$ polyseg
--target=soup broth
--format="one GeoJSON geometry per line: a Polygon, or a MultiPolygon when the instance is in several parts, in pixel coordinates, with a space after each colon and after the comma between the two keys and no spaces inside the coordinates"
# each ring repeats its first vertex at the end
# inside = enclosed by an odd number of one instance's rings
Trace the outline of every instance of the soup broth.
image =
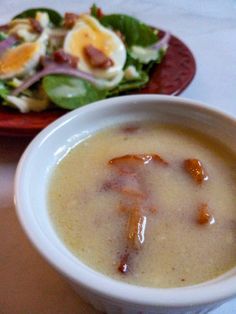
{"type": "Polygon", "coordinates": [[[137,125],[122,125],[101,131],[80,143],[68,153],[57,166],[50,181],[48,198],[49,212],[53,224],[59,236],[71,252],[87,265],[96,270],[115,279],[141,286],[169,288],[197,284],[214,278],[233,268],[236,263],[236,192],[235,155],[224,145],[196,131],[175,126],[145,123],[137,125]]]}

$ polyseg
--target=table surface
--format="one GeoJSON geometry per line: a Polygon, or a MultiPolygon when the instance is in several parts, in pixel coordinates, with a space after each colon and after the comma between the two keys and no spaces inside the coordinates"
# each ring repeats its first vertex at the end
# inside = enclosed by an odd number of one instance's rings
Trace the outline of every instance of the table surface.
{"type": "MultiPolygon", "coordinates": [[[[123,12],[135,16],[152,25],[169,30],[184,41],[194,53],[197,64],[197,74],[190,86],[182,93],[183,97],[200,100],[209,106],[223,111],[236,117],[236,90],[235,86],[236,78],[236,2],[232,0],[201,0],[197,1],[191,0],[148,0],[139,2],[132,0],[100,1],[95,2],[109,12],[123,12]]],[[[98,313],[80,299],[71,288],[38,254],[26,238],[17,220],[14,208],[13,195],[13,185],[15,169],[21,155],[28,143],[29,139],[0,138],[0,210],[2,221],[0,231],[0,276],[1,280],[0,287],[0,314],[41,314],[68,313],[72,314],[81,313],[98,313]]],[[[63,7],[63,3],[67,4],[68,11],[86,11],[93,1],[81,0],[69,0],[65,2],[60,0],[44,1],[33,0],[34,6],[44,6],[53,7],[61,11],[67,10],[63,7]]],[[[0,23],[5,22],[12,16],[25,8],[32,7],[32,0],[19,1],[15,0],[0,0],[1,10],[0,23]]],[[[211,313],[215,314],[231,314],[236,313],[236,299],[225,304],[211,313]]]]}

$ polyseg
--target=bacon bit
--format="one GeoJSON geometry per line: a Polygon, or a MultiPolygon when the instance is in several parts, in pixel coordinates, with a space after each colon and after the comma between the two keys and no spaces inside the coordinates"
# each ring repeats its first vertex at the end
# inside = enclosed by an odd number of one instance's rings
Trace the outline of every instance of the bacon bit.
{"type": "Polygon", "coordinates": [[[95,16],[99,19],[103,17],[104,15],[104,14],[101,8],[100,8],[95,5],[93,5],[90,9],[90,13],[91,15],[95,14],[95,16]]]}
{"type": "Polygon", "coordinates": [[[73,68],[77,68],[77,63],[78,65],[79,58],[74,56],[70,54],[65,52],[63,49],[59,49],[53,53],[53,57],[55,62],[61,64],[65,63],[69,65],[73,68]]]}
{"type": "Polygon", "coordinates": [[[108,163],[112,165],[119,165],[123,163],[123,162],[128,163],[126,162],[131,162],[133,163],[138,162],[140,164],[141,161],[143,164],[143,158],[139,156],[142,156],[140,155],[135,155],[137,154],[132,155],[126,154],[128,155],[124,155],[122,156],[116,157],[110,160],[109,161],[108,163]]]}
{"type": "Polygon", "coordinates": [[[140,250],[145,240],[145,232],[147,220],[147,216],[143,214],[148,211],[155,214],[157,210],[151,203],[146,192],[146,189],[142,175],[139,171],[139,166],[148,164],[150,161],[159,162],[165,165],[169,164],[157,154],[131,154],[114,158],[108,161],[108,164],[114,166],[115,174],[115,179],[105,182],[102,189],[106,191],[109,190],[113,190],[117,191],[123,195],[123,197],[119,207],[120,212],[129,213],[129,217],[127,225],[127,244],[125,253],[122,255],[118,270],[122,273],[126,273],[128,270],[128,256],[136,250],[140,250]]]}
{"type": "Polygon", "coordinates": [[[78,65],[79,58],[78,58],[63,51],[63,49],[58,49],[60,50],[55,51],[52,56],[41,56],[40,61],[40,63],[44,68],[50,65],[51,64],[55,64],[55,62],[59,64],[65,64],[73,68],[77,68],[77,63],[78,65]]]}
{"type": "Polygon", "coordinates": [[[84,46],[84,51],[86,58],[87,56],[88,61],[92,67],[97,68],[106,69],[110,67],[115,63],[100,50],[93,46],[93,45],[90,44],[85,47],[84,46]]]}
{"type": "Polygon", "coordinates": [[[73,27],[77,21],[79,17],[80,16],[74,13],[71,13],[67,12],[66,14],[65,12],[64,19],[64,26],[69,29],[73,27]]]}
{"type": "Polygon", "coordinates": [[[129,269],[128,264],[129,253],[125,253],[121,258],[119,266],[118,265],[118,270],[122,273],[124,274],[128,272],[129,269]]]}
{"type": "Polygon", "coordinates": [[[152,154],[152,159],[157,162],[159,162],[165,165],[168,165],[169,163],[163,159],[158,155],[156,154],[152,154]]]}
{"type": "Polygon", "coordinates": [[[34,31],[40,34],[41,32],[42,34],[43,29],[41,25],[38,20],[37,20],[33,18],[29,18],[29,21],[31,26],[34,31]]]}
{"type": "Polygon", "coordinates": [[[103,17],[104,15],[104,14],[101,8],[97,8],[97,16],[99,19],[103,17]]]}
{"type": "Polygon", "coordinates": [[[208,209],[208,205],[207,204],[203,204],[199,207],[198,214],[198,218],[197,220],[199,224],[214,224],[215,222],[215,220],[213,216],[209,213],[208,209]]]}
{"type": "Polygon", "coordinates": [[[208,176],[205,171],[204,169],[201,161],[197,159],[186,159],[184,162],[184,167],[186,171],[190,174],[197,184],[201,184],[203,181],[207,181],[208,180],[208,176]]]}
{"type": "Polygon", "coordinates": [[[128,224],[128,240],[132,248],[136,249],[140,249],[145,239],[146,220],[147,220],[146,216],[143,216],[138,208],[136,208],[131,211],[130,210],[130,214],[128,224]]]}
{"type": "Polygon", "coordinates": [[[127,154],[129,155],[125,155],[118,157],[116,157],[110,160],[109,161],[108,163],[112,165],[118,165],[123,163],[124,161],[127,162],[135,163],[136,162],[144,164],[148,164],[149,162],[153,160],[154,161],[159,162],[165,165],[168,165],[168,162],[161,158],[159,155],[155,154],[135,154],[131,155],[127,154]]]}

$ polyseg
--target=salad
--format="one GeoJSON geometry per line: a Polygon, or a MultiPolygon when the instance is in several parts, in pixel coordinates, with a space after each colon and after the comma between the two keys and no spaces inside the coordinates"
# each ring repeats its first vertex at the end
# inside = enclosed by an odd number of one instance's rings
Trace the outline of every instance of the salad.
{"type": "Polygon", "coordinates": [[[0,26],[0,105],[13,107],[24,113],[31,111],[39,112],[52,108],[59,107],[64,109],[71,110],[94,101],[126,93],[144,86],[148,83],[150,71],[154,65],[161,62],[167,50],[170,37],[168,32],[160,39],[158,35],[158,31],[130,16],[122,14],[105,14],[94,4],[91,8],[89,13],[78,14],[74,13],[65,13],[63,17],[56,11],[46,8],[36,8],[27,10],[16,16],[7,24],[0,26]]]}

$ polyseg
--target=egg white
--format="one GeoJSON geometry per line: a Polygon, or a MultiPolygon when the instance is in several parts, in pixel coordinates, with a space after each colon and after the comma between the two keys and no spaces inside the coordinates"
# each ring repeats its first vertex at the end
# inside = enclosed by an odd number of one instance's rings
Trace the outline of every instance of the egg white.
{"type": "MultiPolygon", "coordinates": [[[[100,24],[97,20],[89,15],[81,15],[72,30],[68,32],[64,42],[64,48],[65,52],[69,53],[78,57],[79,57],[78,68],[83,71],[93,74],[95,77],[100,78],[111,79],[117,76],[122,70],[126,61],[126,49],[124,44],[120,38],[118,37],[116,33],[100,24]],[[106,36],[106,38],[109,38],[108,43],[112,48],[112,50],[108,56],[113,61],[113,65],[106,69],[101,69],[95,68],[91,66],[83,53],[76,54],[73,50],[73,45],[76,46],[75,38],[78,33],[82,31],[86,32],[87,29],[91,29],[93,33],[93,37],[89,43],[99,49],[99,47],[96,47],[96,43],[97,37],[106,36]]],[[[78,46],[82,43],[78,41],[78,46]]]]}
{"type": "Polygon", "coordinates": [[[34,69],[39,62],[41,56],[46,54],[46,46],[48,38],[47,32],[45,30],[41,35],[37,41],[33,42],[26,42],[15,47],[9,48],[0,58],[0,79],[10,79],[10,78],[22,76],[26,74],[31,74],[34,69]],[[33,51],[32,55],[28,55],[26,51],[33,51]],[[18,69],[14,66],[18,62],[18,69]],[[21,55],[21,59],[19,62],[19,55],[21,55]]]}

